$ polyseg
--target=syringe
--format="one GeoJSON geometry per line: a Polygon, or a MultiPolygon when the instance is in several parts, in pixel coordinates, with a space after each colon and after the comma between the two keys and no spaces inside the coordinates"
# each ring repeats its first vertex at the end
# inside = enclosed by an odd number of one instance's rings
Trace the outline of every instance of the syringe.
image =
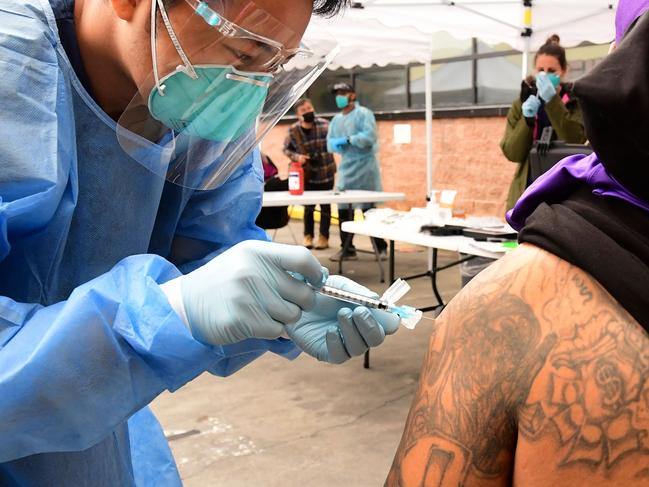
{"type": "Polygon", "coordinates": [[[368,297],[364,295],[340,289],[325,285],[319,289],[315,289],[316,292],[352,304],[354,304],[384,311],[398,315],[401,319],[401,323],[406,327],[413,330],[417,324],[421,320],[423,313],[412,307],[404,305],[398,306],[391,304],[387,301],[379,299],[368,297]]]}

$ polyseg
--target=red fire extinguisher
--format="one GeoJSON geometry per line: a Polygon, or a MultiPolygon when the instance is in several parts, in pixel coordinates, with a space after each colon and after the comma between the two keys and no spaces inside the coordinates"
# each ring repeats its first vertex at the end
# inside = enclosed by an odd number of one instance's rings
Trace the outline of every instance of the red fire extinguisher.
{"type": "Polygon", "coordinates": [[[289,193],[292,195],[302,195],[304,191],[304,171],[299,162],[291,162],[289,166],[289,175],[288,179],[289,193]]]}

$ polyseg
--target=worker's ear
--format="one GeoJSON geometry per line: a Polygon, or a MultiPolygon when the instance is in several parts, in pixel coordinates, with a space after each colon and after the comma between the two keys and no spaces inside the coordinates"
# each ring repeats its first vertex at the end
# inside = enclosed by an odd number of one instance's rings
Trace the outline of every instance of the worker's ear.
{"type": "Polygon", "coordinates": [[[136,8],[139,0],[110,0],[111,6],[115,13],[120,19],[128,22],[132,20],[135,14],[136,8]]]}

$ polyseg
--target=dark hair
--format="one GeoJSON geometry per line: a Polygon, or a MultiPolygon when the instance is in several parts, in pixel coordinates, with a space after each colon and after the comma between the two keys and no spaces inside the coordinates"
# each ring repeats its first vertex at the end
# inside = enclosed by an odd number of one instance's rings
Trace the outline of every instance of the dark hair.
{"type": "Polygon", "coordinates": [[[540,47],[535,56],[535,62],[539,55],[548,55],[556,58],[561,66],[562,70],[566,71],[568,66],[565,48],[560,45],[560,37],[556,34],[554,34],[547,39],[545,44],[540,47]]]}
{"type": "Polygon", "coordinates": [[[298,100],[294,107],[294,110],[296,113],[299,108],[307,103],[309,103],[313,105],[312,101],[308,98],[302,98],[298,100]]]}
{"type": "Polygon", "coordinates": [[[323,16],[328,17],[334,16],[342,10],[350,5],[351,0],[314,0],[314,14],[323,16]]]}

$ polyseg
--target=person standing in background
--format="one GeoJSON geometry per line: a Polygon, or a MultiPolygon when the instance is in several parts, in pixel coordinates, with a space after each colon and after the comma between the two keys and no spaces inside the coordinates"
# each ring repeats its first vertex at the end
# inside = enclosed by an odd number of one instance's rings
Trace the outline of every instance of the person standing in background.
{"type": "MultiPolygon", "coordinates": [[[[284,153],[293,161],[301,164],[305,172],[305,190],[333,190],[336,167],[333,154],[327,151],[327,136],[329,128],[328,120],[317,118],[311,100],[303,98],[294,106],[298,121],[289,128],[289,132],[284,144],[284,153]]],[[[304,211],[304,246],[309,249],[323,250],[329,247],[329,235],[331,216],[331,205],[320,204],[320,234],[314,246],[314,217],[315,205],[306,205],[304,211]]]]}
{"type": "MultiPolygon", "coordinates": [[[[349,190],[363,190],[382,191],[382,186],[379,166],[376,156],[378,145],[376,121],[372,111],[358,103],[356,93],[352,86],[346,83],[338,83],[333,86],[332,93],[336,98],[336,106],[343,111],[333,118],[330,126],[327,145],[329,151],[341,154],[342,158],[340,165],[336,189],[340,191],[349,190]]],[[[351,221],[354,217],[354,205],[338,205],[338,211],[341,228],[341,250],[330,258],[333,261],[356,259],[356,251],[353,245],[353,235],[342,232],[342,224],[346,221],[351,221]],[[349,238],[349,244],[345,253],[345,243],[349,238]]],[[[387,244],[383,239],[371,239],[379,256],[383,260],[387,258],[387,244]]],[[[358,206],[364,210],[372,208],[374,204],[365,204],[358,206]]]]}
{"type": "Polygon", "coordinates": [[[582,143],[586,141],[581,109],[577,100],[571,98],[563,82],[568,70],[566,51],[560,44],[560,38],[555,34],[549,38],[536,54],[535,59],[536,79],[530,78],[523,81],[520,98],[514,101],[508,113],[506,131],[500,146],[507,159],[519,165],[510,187],[507,202],[507,210],[511,209],[530,183],[529,170],[529,155],[534,143],[540,138],[544,128],[551,126],[554,130],[554,138],[569,143],[582,143]]]}

